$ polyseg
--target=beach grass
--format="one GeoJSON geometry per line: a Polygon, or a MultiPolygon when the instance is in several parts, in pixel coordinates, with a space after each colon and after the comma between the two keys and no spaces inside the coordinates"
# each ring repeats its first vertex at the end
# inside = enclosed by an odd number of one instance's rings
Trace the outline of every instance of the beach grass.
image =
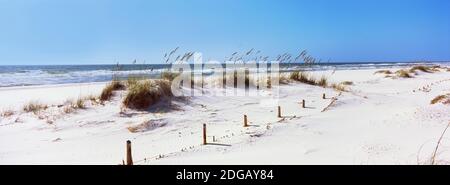
{"type": "Polygon", "coordinates": [[[163,98],[173,96],[171,90],[171,85],[170,81],[166,80],[143,80],[130,87],[129,88],[127,94],[122,102],[125,107],[133,109],[143,110],[148,108],[152,105],[158,102],[163,98]]]}
{"type": "Polygon", "coordinates": [[[99,98],[102,101],[106,101],[110,99],[113,95],[115,90],[121,90],[125,89],[125,85],[122,84],[122,82],[115,80],[114,80],[110,83],[103,89],[101,94],[99,98]]]}
{"type": "Polygon", "coordinates": [[[374,73],[375,74],[384,74],[389,75],[394,73],[389,70],[379,70],[374,73]]]}
{"type": "Polygon", "coordinates": [[[394,73],[398,76],[396,77],[407,78],[412,78],[412,77],[409,73],[409,71],[402,69],[400,70],[398,70],[394,73]]]}
{"type": "Polygon", "coordinates": [[[344,81],[340,83],[343,85],[351,85],[355,84],[351,81],[344,81]]]}
{"type": "Polygon", "coordinates": [[[11,116],[14,115],[15,112],[12,110],[3,110],[0,114],[1,117],[5,117],[6,118],[11,116]]]}
{"type": "Polygon", "coordinates": [[[440,102],[444,104],[450,104],[450,94],[446,94],[448,95],[441,95],[437,96],[431,100],[430,104],[433,104],[440,103],[440,102]]]}
{"type": "Polygon", "coordinates": [[[78,98],[75,103],[76,104],[74,104],[76,108],[81,109],[85,109],[86,108],[85,103],[84,101],[86,100],[82,98],[78,98]]]}
{"type": "Polygon", "coordinates": [[[33,112],[34,114],[38,114],[41,110],[44,110],[48,108],[48,105],[45,105],[40,103],[36,101],[32,101],[30,102],[23,107],[23,111],[28,112],[26,113],[33,112]]]}
{"type": "Polygon", "coordinates": [[[310,75],[309,73],[298,71],[293,71],[289,76],[290,79],[296,81],[307,84],[312,85],[317,85],[317,82],[314,76],[310,75]]]}
{"type": "Polygon", "coordinates": [[[347,91],[347,89],[345,85],[341,83],[335,83],[331,84],[331,87],[336,90],[338,91],[345,92],[347,91]]]}
{"type": "Polygon", "coordinates": [[[126,86],[129,87],[130,87],[136,84],[139,80],[139,78],[135,76],[131,75],[127,77],[126,86]]]}
{"type": "Polygon", "coordinates": [[[410,73],[416,73],[416,71],[420,71],[428,73],[431,73],[433,71],[431,67],[420,65],[418,66],[414,66],[411,68],[409,70],[410,73]]]}
{"type": "Polygon", "coordinates": [[[326,87],[328,86],[328,80],[326,76],[321,76],[321,78],[317,81],[316,82],[317,85],[325,88],[326,87]]]}
{"type": "Polygon", "coordinates": [[[173,81],[176,77],[180,75],[180,73],[165,71],[161,73],[161,79],[167,80],[169,81],[173,81]]]}
{"type": "Polygon", "coordinates": [[[67,114],[71,113],[75,111],[75,107],[74,109],[73,105],[68,105],[63,107],[63,112],[67,114]]]}

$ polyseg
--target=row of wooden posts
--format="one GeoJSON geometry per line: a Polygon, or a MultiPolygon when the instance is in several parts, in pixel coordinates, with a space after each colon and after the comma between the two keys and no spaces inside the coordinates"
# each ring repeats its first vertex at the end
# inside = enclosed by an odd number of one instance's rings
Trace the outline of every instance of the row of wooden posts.
{"type": "MultiPolygon", "coordinates": [[[[132,153],[131,146],[131,141],[129,140],[127,140],[126,145],[126,165],[133,165],[132,153]]],[[[207,139],[206,124],[203,124],[203,145],[207,145],[207,139]]],[[[248,123],[247,115],[244,115],[244,127],[248,127],[249,126],[248,123]]],[[[280,118],[282,117],[281,110],[281,106],[278,106],[278,112],[277,117],[280,118]]],[[[305,100],[303,98],[302,103],[302,107],[305,108],[306,108],[305,104],[305,100]]],[[[326,96],[324,92],[321,99],[326,99],[326,96]]],[[[123,165],[125,165],[125,161],[123,161],[123,165]]],[[[213,140],[215,140],[214,138],[213,140]]]]}
{"type": "MultiPolygon", "coordinates": [[[[203,124],[203,145],[206,145],[207,143],[206,125],[207,124],[203,124]]],[[[244,127],[248,127],[249,126],[248,124],[248,120],[247,115],[244,115],[244,127]]],[[[277,116],[278,118],[282,118],[281,110],[281,106],[278,106],[278,112],[277,116]]],[[[306,108],[305,101],[303,98],[302,103],[302,108],[306,108]]],[[[322,98],[322,99],[326,99],[326,97],[325,93],[323,93],[322,98]]],[[[213,140],[215,140],[214,138],[213,140]]]]}

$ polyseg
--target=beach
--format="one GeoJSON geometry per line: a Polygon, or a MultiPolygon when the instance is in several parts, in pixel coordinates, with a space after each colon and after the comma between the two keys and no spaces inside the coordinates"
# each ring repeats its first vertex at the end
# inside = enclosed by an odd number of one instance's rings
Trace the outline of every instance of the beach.
{"type": "Polygon", "coordinates": [[[411,78],[394,77],[376,72],[382,70],[394,71],[407,68],[395,66],[375,69],[352,69],[311,71],[310,74],[318,77],[325,76],[330,83],[347,82],[344,90],[340,90],[311,85],[295,81],[279,85],[279,94],[276,105],[264,105],[264,101],[272,95],[269,91],[261,90],[262,96],[212,96],[229,89],[198,89],[203,95],[174,100],[169,103],[162,102],[150,110],[144,111],[124,109],[121,102],[126,95],[127,90],[120,90],[115,93],[111,100],[100,103],[96,101],[85,101],[83,108],[66,111],[65,107],[68,101],[76,101],[79,97],[98,96],[109,82],[97,82],[17,87],[0,87],[0,110],[3,114],[0,118],[0,164],[122,164],[126,157],[125,148],[127,139],[131,141],[134,164],[157,165],[180,164],[397,164],[450,164],[450,133],[442,134],[450,121],[450,105],[443,102],[430,103],[436,96],[450,94],[450,72],[445,68],[430,72],[417,71],[411,78]],[[22,107],[30,102],[38,102],[47,106],[43,112],[25,112],[22,107]],[[202,145],[202,125],[206,123],[208,144],[202,145]],[[243,126],[244,115],[248,116],[248,127],[243,126]],[[281,117],[278,117],[278,105],[281,110],[281,117]],[[438,140],[440,142],[437,153],[436,148],[438,140]],[[301,106],[305,99],[305,108],[301,106]]]}

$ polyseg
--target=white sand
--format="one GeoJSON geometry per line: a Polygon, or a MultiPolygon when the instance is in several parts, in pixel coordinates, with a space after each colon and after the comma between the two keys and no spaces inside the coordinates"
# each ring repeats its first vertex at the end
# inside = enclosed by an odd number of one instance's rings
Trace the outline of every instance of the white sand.
{"type": "MultiPolygon", "coordinates": [[[[68,99],[75,99],[80,96],[100,93],[104,83],[73,85],[14,88],[0,88],[0,110],[16,110],[15,114],[9,117],[0,117],[0,164],[120,164],[125,157],[125,140],[131,140],[133,144],[133,157],[136,164],[421,164],[428,163],[439,136],[450,121],[450,105],[436,104],[430,106],[430,101],[438,95],[450,93],[450,72],[422,73],[410,79],[389,79],[380,74],[374,75],[375,70],[343,70],[331,75],[331,71],[317,72],[317,75],[326,74],[332,82],[353,81],[350,92],[345,92],[340,95],[336,90],[297,83],[280,86],[280,96],[279,103],[282,108],[283,120],[276,116],[276,106],[269,107],[260,105],[260,101],[268,97],[239,96],[227,97],[208,96],[194,97],[186,101],[174,102],[175,111],[164,108],[151,112],[127,111],[127,114],[120,114],[120,102],[123,92],[116,95],[112,101],[103,105],[88,105],[87,109],[64,115],[57,107],[52,107],[39,117],[31,113],[24,113],[19,110],[27,102],[37,100],[45,104],[57,105],[68,99]],[[144,132],[136,133],[129,132],[127,127],[139,124],[150,119],[156,126],[144,132]],[[201,145],[201,130],[203,122],[207,124],[208,140],[216,139],[215,145],[201,145]],[[326,111],[321,112],[331,101],[332,96],[337,97],[337,102],[326,111]],[[248,114],[250,127],[243,128],[243,114],[248,114]],[[307,108],[303,109],[299,103],[302,99],[306,99],[307,108]],[[418,90],[428,84],[429,88],[425,91],[418,90]],[[326,93],[328,99],[322,100],[322,93],[326,93]],[[50,125],[46,120],[53,120],[50,125]]],[[[447,133],[439,149],[436,159],[439,164],[448,164],[450,160],[450,133],[447,133]]],[[[208,89],[206,94],[221,90],[208,89]]]]}

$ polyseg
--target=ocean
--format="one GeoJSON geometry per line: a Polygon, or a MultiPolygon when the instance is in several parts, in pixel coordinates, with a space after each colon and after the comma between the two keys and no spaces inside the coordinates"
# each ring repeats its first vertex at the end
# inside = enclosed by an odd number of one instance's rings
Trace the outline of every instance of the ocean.
{"type": "MultiPolygon", "coordinates": [[[[61,84],[77,83],[102,82],[111,81],[114,76],[124,80],[131,75],[141,76],[151,78],[158,78],[162,72],[170,68],[170,64],[131,64],[129,65],[99,65],[19,65],[0,66],[0,87],[23,86],[61,84]]],[[[323,63],[310,65],[298,64],[283,64],[280,66],[282,71],[303,70],[311,71],[324,70],[372,69],[376,68],[397,67],[422,64],[431,65],[439,65],[450,66],[450,62],[416,63],[406,62],[404,63],[323,63]]]]}

